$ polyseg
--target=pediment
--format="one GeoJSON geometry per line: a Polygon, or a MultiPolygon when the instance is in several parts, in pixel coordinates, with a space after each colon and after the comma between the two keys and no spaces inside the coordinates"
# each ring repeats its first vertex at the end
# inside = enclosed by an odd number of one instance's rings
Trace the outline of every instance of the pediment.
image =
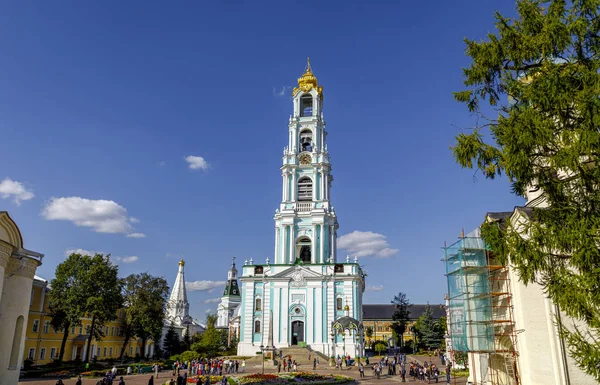
{"type": "Polygon", "coordinates": [[[316,278],[320,279],[324,276],[320,274],[309,269],[308,268],[296,265],[291,267],[272,276],[271,275],[271,279],[290,279],[295,280],[316,278]]]}

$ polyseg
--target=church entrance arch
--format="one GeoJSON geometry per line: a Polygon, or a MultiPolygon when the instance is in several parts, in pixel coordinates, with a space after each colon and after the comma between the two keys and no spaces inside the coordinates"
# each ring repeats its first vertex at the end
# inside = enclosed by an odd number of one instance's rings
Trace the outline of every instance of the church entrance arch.
{"type": "Polygon", "coordinates": [[[304,322],[302,321],[293,321],[291,324],[291,345],[299,345],[299,343],[304,342],[304,322]]]}

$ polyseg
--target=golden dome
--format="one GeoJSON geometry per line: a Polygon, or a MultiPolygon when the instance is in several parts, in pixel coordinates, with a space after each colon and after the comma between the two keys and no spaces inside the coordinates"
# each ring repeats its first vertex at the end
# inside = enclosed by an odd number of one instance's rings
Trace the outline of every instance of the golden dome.
{"type": "Polygon", "coordinates": [[[344,311],[349,311],[350,309],[348,304],[346,304],[344,308],[344,311]]]}
{"type": "Polygon", "coordinates": [[[293,93],[294,97],[300,91],[308,92],[313,88],[317,91],[318,95],[322,98],[322,87],[318,86],[318,82],[316,77],[313,73],[310,63],[310,57],[307,60],[307,65],[304,73],[298,80],[298,87],[293,88],[293,93]]]}
{"type": "Polygon", "coordinates": [[[179,262],[179,266],[184,266],[185,264],[185,262],[182,258],[179,262]]]}

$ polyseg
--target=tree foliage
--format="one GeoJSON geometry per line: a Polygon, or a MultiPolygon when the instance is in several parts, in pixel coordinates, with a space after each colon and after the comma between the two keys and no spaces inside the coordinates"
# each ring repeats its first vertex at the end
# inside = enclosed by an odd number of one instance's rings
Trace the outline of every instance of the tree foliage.
{"type": "Polygon", "coordinates": [[[62,361],[64,356],[65,347],[70,327],[79,325],[81,318],[85,317],[86,303],[85,292],[89,269],[91,262],[91,257],[74,253],[68,256],[66,260],[58,265],[55,271],[55,278],[49,283],[52,288],[48,293],[50,314],[52,318],[51,323],[54,329],[62,331],[63,335],[58,361],[62,361]]]}
{"type": "Polygon", "coordinates": [[[164,338],[162,348],[165,359],[166,358],[170,357],[177,354],[181,353],[181,340],[179,335],[176,331],[172,324],[167,331],[164,338]]]}
{"type": "Polygon", "coordinates": [[[600,382],[600,343],[593,337],[600,333],[600,255],[598,236],[600,225],[600,129],[600,0],[549,1],[519,0],[517,6],[518,16],[509,19],[496,12],[496,33],[490,33],[484,41],[466,40],[466,52],[473,62],[463,71],[466,90],[454,94],[457,101],[465,103],[470,111],[478,115],[478,122],[471,132],[459,134],[453,152],[458,163],[464,167],[479,169],[486,178],[493,178],[503,173],[508,176],[515,194],[542,192],[545,203],[531,209],[526,220],[515,221],[502,228],[493,223],[484,224],[481,231],[484,240],[504,262],[511,262],[524,284],[539,283],[558,307],[569,316],[579,321],[580,327],[557,322],[572,357],[583,370],[600,382]],[[497,112],[496,116],[486,117],[482,108],[486,104],[497,112]]]}
{"type": "MultiPolygon", "coordinates": [[[[88,346],[92,346],[91,342],[93,338],[100,340],[104,335],[102,331],[104,324],[117,318],[117,312],[123,305],[123,298],[121,294],[121,282],[118,276],[118,266],[112,263],[108,255],[97,254],[90,258],[89,270],[87,272],[84,287],[85,304],[84,311],[92,320],[90,330],[88,336],[88,346]]],[[[85,362],[89,361],[89,358],[91,349],[87,349],[86,353],[85,362]]]]}
{"type": "Polygon", "coordinates": [[[400,291],[393,299],[391,303],[395,305],[395,310],[392,316],[393,321],[391,325],[392,330],[400,337],[399,346],[403,346],[403,336],[406,331],[406,327],[410,320],[410,309],[412,305],[409,300],[406,294],[400,291]]]}
{"type": "Polygon", "coordinates": [[[207,357],[214,357],[220,355],[226,347],[227,338],[226,331],[216,329],[217,316],[213,314],[208,314],[206,320],[206,329],[199,338],[198,342],[193,344],[191,349],[207,357]]]}
{"type": "Polygon", "coordinates": [[[428,304],[425,310],[415,324],[415,329],[419,337],[419,345],[429,350],[438,348],[441,346],[444,336],[445,329],[440,324],[439,320],[434,319],[433,314],[434,316],[433,310],[429,304],[428,304]]]}
{"type": "Polygon", "coordinates": [[[148,339],[151,338],[158,342],[162,333],[165,316],[166,305],[169,292],[169,288],[166,280],[161,277],[155,277],[147,273],[139,273],[137,274],[132,274],[122,280],[122,284],[123,288],[122,293],[124,301],[125,321],[125,325],[123,330],[125,339],[121,350],[120,357],[122,358],[125,349],[130,339],[134,336],[136,336],[142,339],[142,344],[141,351],[145,351],[145,346],[148,339]]]}

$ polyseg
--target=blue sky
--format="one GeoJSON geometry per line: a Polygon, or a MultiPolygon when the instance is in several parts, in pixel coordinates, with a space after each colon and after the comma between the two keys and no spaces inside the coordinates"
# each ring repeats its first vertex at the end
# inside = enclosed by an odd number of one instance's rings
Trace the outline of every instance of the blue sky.
{"type": "Polygon", "coordinates": [[[414,303],[440,303],[446,290],[441,249],[444,241],[453,242],[462,231],[476,228],[487,211],[506,211],[523,201],[511,195],[507,179],[488,181],[456,165],[449,149],[458,130],[474,121],[464,106],[452,100],[452,92],[462,89],[461,69],[470,62],[464,54],[463,37],[482,39],[493,27],[494,6],[506,14],[513,13],[513,2],[463,1],[428,2],[278,1],[267,2],[201,1],[170,2],[6,2],[0,5],[0,130],[0,210],[7,210],[23,232],[25,247],[47,255],[37,274],[50,279],[68,250],[78,249],[111,253],[119,263],[121,275],[144,271],[163,276],[173,284],[180,254],[185,256],[192,315],[203,321],[206,311],[215,310],[232,256],[261,262],[274,253],[273,215],[281,197],[281,153],[287,142],[287,120],[292,110],[290,90],[303,71],[308,55],[326,96],[324,110],[334,177],[332,200],[340,221],[339,235],[347,235],[337,255],[359,254],[368,274],[364,303],[388,303],[396,292],[405,291],[414,303]],[[371,241],[368,249],[356,239],[371,241]],[[384,249],[398,249],[391,257],[384,249]]]}

